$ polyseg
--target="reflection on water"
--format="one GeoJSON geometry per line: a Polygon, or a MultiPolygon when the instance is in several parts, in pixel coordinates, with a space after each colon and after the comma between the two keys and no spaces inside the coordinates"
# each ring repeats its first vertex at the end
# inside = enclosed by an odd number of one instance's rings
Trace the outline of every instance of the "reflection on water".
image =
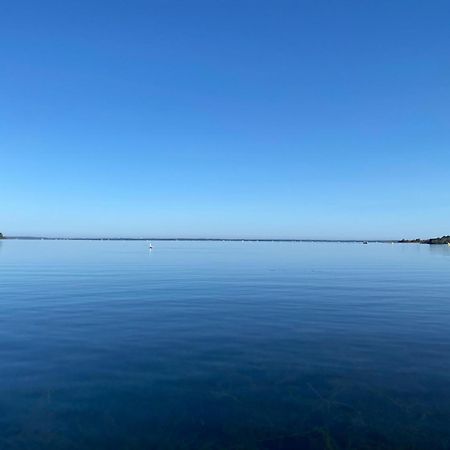
{"type": "Polygon", "coordinates": [[[448,245],[426,245],[426,246],[429,250],[431,252],[435,254],[439,254],[445,256],[450,256],[450,246],[448,245]]]}
{"type": "Polygon", "coordinates": [[[4,241],[0,255],[0,352],[2,368],[0,380],[0,449],[220,448],[277,449],[450,448],[450,304],[449,249],[443,246],[277,243],[154,242],[152,253],[145,242],[4,241]]]}

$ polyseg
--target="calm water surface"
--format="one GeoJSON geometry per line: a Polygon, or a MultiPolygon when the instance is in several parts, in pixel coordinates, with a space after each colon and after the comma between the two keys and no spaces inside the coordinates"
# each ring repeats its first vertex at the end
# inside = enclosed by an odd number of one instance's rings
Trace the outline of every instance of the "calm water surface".
{"type": "Polygon", "coordinates": [[[151,253],[144,242],[10,241],[0,242],[0,449],[172,449],[232,448],[251,449],[394,449],[450,449],[450,247],[425,245],[214,242],[155,242],[151,253]]]}

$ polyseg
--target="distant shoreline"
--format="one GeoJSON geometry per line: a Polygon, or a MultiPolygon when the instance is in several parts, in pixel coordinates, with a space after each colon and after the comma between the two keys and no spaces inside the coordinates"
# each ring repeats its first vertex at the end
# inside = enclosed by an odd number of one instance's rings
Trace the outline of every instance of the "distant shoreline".
{"type": "Polygon", "coordinates": [[[441,245],[450,245],[450,235],[446,235],[448,236],[436,237],[438,238],[424,239],[426,240],[420,239],[409,240],[403,239],[398,242],[400,243],[411,243],[420,244],[441,245]]]}
{"type": "Polygon", "coordinates": [[[398,240],[368,239],[370,240],[358,239],[289,239],[249,238],[168,238],[154,237],[130,238],[120,237],[114,238],[102,237],[47,237],[25,236],[6,236],[2,235],[0,240],[55,240],[59,241],[63,240],[68,241],[175,241],[184,241],[188,242],[192,241],[205,242],[275,242],[332,243],[360,243],[364,244],[373,243],[408,244],[450,245],[450,236],[444,236],[440,238],[405,240],[407,239],[398,240]]]}
{"type": "Polygon", "coordinates": [[[399,243],[399,240],[375,240],[353,239],[293,239],[243,238],[159,238],[155,237],[137,238],[109,238],[57,237],[45,237],[11,236],[4,236],[3,240],[58,240],[81,241],[191,241],[214,242],[306,242],[329,243],[399,243]]]}

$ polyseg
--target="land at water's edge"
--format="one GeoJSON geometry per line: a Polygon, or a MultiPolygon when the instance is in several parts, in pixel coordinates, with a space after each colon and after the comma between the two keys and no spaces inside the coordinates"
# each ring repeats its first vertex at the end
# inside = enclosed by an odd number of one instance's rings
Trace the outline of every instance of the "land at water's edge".
{"type": "Polygon", "coordinates": [[[450,235],[446,235],[448,236],[437,237],[439,238],[424,239],[426,240],[420,239],[408,240],[404,239],[397,242],[401,243],[418,243],[422,244],[441,245],[450,244],[450,235]]]}
{"type": "Polygon", "coordinates": [[[97,237],[93,238],[49,237],[10,236],[8,237],[0,233],[0,239],[16,239],[39,240],[96,240],[119,241],[142,241],[146,240],[167,241],[239,241],[262,242],[332,242],[355,243],[407,243],[430,244],[450,245],[450,235],[428,239],[421,239],[419,238],[411,240],[406,239],[398,240],[345,240],[323,239],[274,239],[224,238],[160,238],[156,237],[136,238],[125,238],[121,237],[115,238],[101,238],[97,237]]]}

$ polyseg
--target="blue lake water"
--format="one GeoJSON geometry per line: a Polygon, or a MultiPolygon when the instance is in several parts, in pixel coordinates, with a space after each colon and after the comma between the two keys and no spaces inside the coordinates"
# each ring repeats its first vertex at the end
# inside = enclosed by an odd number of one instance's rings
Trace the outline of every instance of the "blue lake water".
{"type": "Polygon", "coordinates": [[[248,449],[397,449],[450,449],[450,246],[333,243],[155,242],[151,253],[144,242],[42,241],[9,240],[0,242],[0,449],[142,449],[155,448],[208,449],[225,448],[248,449]]]}

